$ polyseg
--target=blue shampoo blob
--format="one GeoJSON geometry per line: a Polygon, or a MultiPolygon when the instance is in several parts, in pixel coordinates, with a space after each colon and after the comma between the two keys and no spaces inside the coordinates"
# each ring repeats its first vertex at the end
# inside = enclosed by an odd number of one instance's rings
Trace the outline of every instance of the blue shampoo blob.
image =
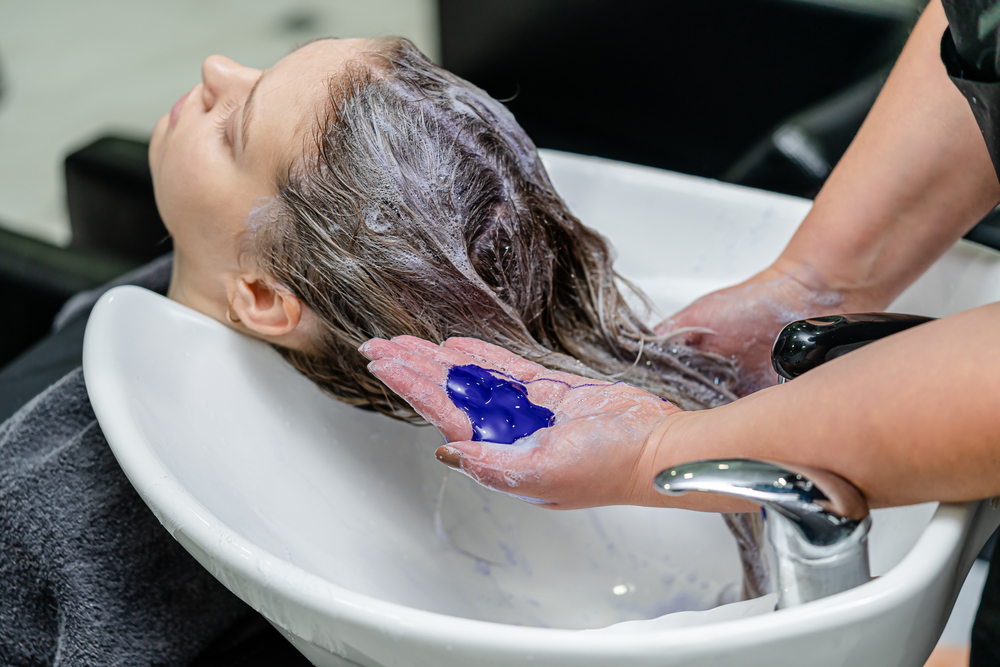
{"type": "Polygon", "coordinates": [[[555,414],[546,408],[532,403],[528,398],[526,387],[520,383],[496,377],[492,372],[474,365],[453,366],[449,371],[446,386],[448,395],[455,405],[467,414],[472,424],[474,441],[485,441],[504,444],[511,444],[518,440],[552,424],[555,414]]]}

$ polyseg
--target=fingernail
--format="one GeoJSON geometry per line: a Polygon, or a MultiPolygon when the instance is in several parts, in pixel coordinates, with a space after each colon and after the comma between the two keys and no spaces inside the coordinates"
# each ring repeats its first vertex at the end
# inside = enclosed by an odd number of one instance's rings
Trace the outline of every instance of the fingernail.
{"type": "Polygon", "coordinates": [[[461,460],[458,451],[454,449],[445,446],[441,446],[436,451],[435,455],[438,460],[450,468],[458,470],[461,466],[461,460]]]}
{"type": "Polygon", "coordinates": [[[377,352],[372,350],[372,344],[383,339],[373,338],[366,341],[360,346],[359,345],[358,351],[367,358],[373,361],[377,352]]]}

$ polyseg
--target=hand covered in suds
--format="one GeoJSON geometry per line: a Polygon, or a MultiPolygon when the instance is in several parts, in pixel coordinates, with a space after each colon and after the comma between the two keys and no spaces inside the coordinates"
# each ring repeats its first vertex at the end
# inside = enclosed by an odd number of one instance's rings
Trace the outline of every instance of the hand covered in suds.
{"type": "Polygon", "coordinates": [[[708,294],[661,323],[654,329],[660,336],[681,329],[692,328],[696,330],[678,335],[676,341],[733,359],[738,363],[738,380],[734,391],[741,397],[776,383],[778,378],[771,365],[770,355],[775,338],[786,324],[802,318],[845,312],[845,299],[836,291],[810,289],[805,282],[771,267],[741,284],[708,294]]]}
{"type": "Polygon", "coordinates": [[[361,352],[372,361],[368,369],[442,432],[450,444],[438,448],[438,460],[471,476],[483,485],[560,509],[618,504],[667,505],[666,497],[656,493],[651,484],[658,470],[652,470],[652,434],[665,428],[671,416],[682,412],[676,406],[647,392],[619,383],[611,383],[549,370],[503,349],[474,339],[454,338],[439,346],[417,338],[402,336],[392,340],[374,339],[361,346],[361,352]],[[473,431],[469,417],[450,400],[445,388],[451,367],[473,365],[499,372],[498,376],[518,381],[527,388],[529,400],[554,412],[553,426],[541,429],[511,445],[472,441],[473,431]]]}

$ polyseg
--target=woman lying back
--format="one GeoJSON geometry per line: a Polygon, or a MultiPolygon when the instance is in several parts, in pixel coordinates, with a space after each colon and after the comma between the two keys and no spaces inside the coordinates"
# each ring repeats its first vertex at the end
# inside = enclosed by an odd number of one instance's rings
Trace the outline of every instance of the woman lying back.
{"type": "Polygon", "coordinates": [[[735,372],[728,361],[676,345],[662,346],[622,299],[607,242],[576,219],[553,189],[535,147],[506,108],[481,90],[434,65],[406,39],[386,38],[373,40],[320,40],[307,44],[262,73],[216,55],[203,64],[203,80],[157,123],[149,156],[158,206],[175,243],[175,267],[168,296],[243,332],[269,341],[299,370],[339,399],[414,421],[418,416],[368,372],[358,347],[368,339],[406,334],[439,342],[456,335],[492,341],[548,367],[598,379],[620,379],[692,410],[729,401],[735,372]]]}

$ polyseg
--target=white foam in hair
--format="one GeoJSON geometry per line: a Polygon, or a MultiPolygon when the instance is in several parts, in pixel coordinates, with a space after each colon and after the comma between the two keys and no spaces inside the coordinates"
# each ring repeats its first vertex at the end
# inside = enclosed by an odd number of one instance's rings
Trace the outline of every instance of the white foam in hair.
{"type": "Polygon", "coordinates": [[[265,196],[257,199],[252,203],[251,208],[246,220],[245,227],[247,232],[253,233],[263,228],[276,224],[280,211],[281,203],[277,197],[271,196],[265,196]]]}
{"type": "Polygon", "coordinates": [[[281,350],[294,365],[328,391],[353,404],[366,405],[403,419],[418,420],[410,408],[369,374],[357,347],[370,338],[408,334],[439,342],[456,335],[492,341],[547,367],[603,380],[618,378],[692,410],[731,401],[735,371],[730,361],[679,345],[662,345],[625,302],[612,267],[612,254],[604,239],[575,219],[553,188],[533,144],[505,107],[475,86],[435,66],[405,39],[382,38],[331,80],[329,111],[316,130],[315,144],[280,188],[276,218],[254,228],[252,253],[259,266],[310,306],[321,325],[313,354],[281,350]]]}

